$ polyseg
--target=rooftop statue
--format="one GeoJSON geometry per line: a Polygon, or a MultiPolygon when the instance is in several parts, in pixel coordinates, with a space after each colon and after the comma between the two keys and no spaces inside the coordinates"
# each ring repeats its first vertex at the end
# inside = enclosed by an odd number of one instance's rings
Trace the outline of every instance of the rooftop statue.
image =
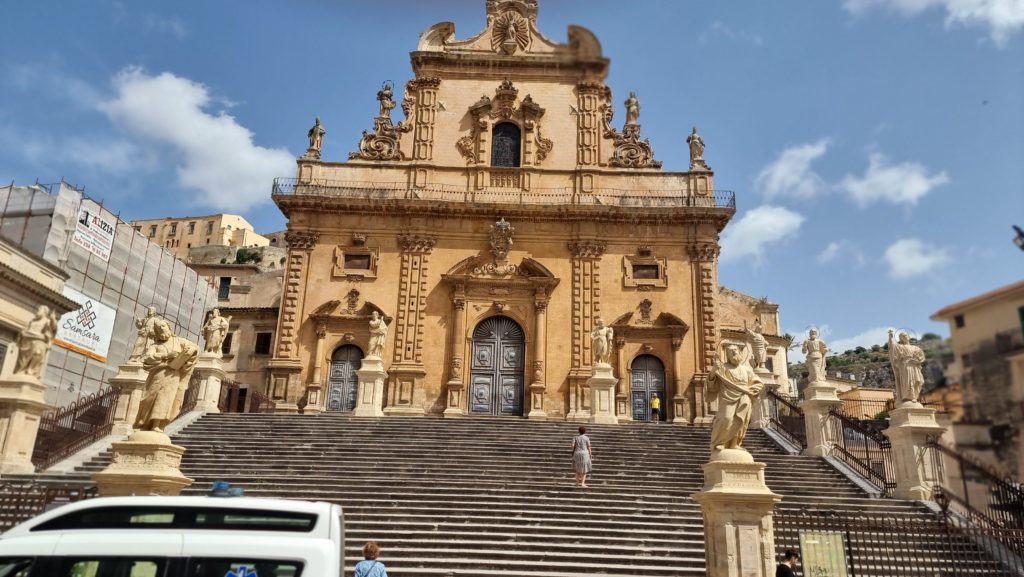
{"type": "Polygon", "coordinates": [[[704,169],[709,169],[704,159],[705,144],[702,138],[697,132],[697,128],[693,127],[692,133],[687,137],[686,142],[688,143],[690,151],[690,170],[697,168],[704,169]]]}
{"type": "Polygon", "coordinates": [[[625,102],[626,114],[626,124],[637,124],[640,113],[640,104],[635,92],[631,91],[628,98],[625,102]]]}
{"type": "Polygon", "coordinates": [[[319,159],[320,157],[323,141],[326,131],[321,124],[319,116],[316,116],[314,126],[309,129],[308,133],[309,143],[309,147],[307,151],[308,156],[319,159]]]}

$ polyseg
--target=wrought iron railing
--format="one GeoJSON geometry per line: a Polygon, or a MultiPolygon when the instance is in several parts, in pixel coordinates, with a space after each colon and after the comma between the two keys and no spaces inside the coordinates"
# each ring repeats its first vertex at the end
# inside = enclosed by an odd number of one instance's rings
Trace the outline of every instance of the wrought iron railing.
{"type": "Polygon", "coordinates": [[[792,549],[802,553],[801,564],[794,568],[796,576],[838,575],[892,577],[932,577],[968,574],[989,577],[1019,577],[1024,574],[1024,559],[1020,556],[1024,546],[1024,530],[981,527],[964,524],[948,511],[933,513],[872,514],[865,512],[840,512],[778,507],[773,518],[776,550],[780,558],[785,550],[792,549]]]}
{"type": "Polygon", "coordinates": [[[889,496],[896,487],[894,465],[890,440],[878,430],[858,420],[846,415],[836,408],[830,410],[825,426],[831,428],[831,436],[834,441],[832,456],[841,460],[874,485],[885,495],[889,496]]]}
{"type": "Polygon", "coordinates": [[[97,493],[95,486],[68,486],[41,484],[33,481],[26,482],[15,481],[0,481],[0,532],[6,531],[12,527],[60,504],[77,501],[88,498],[95,497],[97,493]]]}
{"type": "Polygon", "coordinates": [[[175,421],[194,409],[196,405],[202,384],[202,379],[194,373],[191,377],[187,388],[184,395],[182,404],[178,414],[175,418],[175,421]]]}
{"type": "Polygon", "coordinates": [[[932,449],[933,462],[941,483],[935,487],[935,501],[946,505],[952,511],[969,519],[974,523],[988,527],[1010,528],[1024,530],[1024,491],[1021,484],[1010,478],[1002,476],[997,472],[942,444],[935,438],[929,440],[928,447],[932,449]]]}
{"type": "Polygon", "coordinates": [[[251,387],[242,387],[240,383],[232,381],[223,381],[222,386],[221,397],[218,406],[221,413],[274,413],[277,404],[270,398],[251,387]]]}
{"type": "Polygon", "coordinates": [[[735,192],[723,190],[710,191],[706,194],[696,194],[685,188],[650,190],[601,188],[588,192],[582,192],[569,188],[533,188],[529,190],[508,190],[509,179],[501,180],[499,190],[469,190],[463,186],[432,184],[417,189],[406,183],[359,182],[319,180],[303,183],[291,178],[275,178],[273,186],[273,196],[325,196],[382,201],[431,201],[488,204],[527,205],[570,205],[639,207],[735,209],[735,192]]]}
{"type": "Polygon", "coordinates": [[[39,471],[45,470],[108,434],[113,426],[114,408],[117,398],[117,391],[108,387],[66,406],[50,410],[42,416],[33,452],[32,461],[39,471]]]}
{"type": "Polygon", "coordinates": [[[277,404],[269,397],[257,391],[250,389],[249,413],[274,413],[277,404]]]}
{"type": "Polygon", "coordinates": [[[796,446],[803,448],[807,447],[806,431],[803,411],[796,404],[796,399],[782,396],[768,388],[766,391],[768,403],[769,419],[772,428],[796,446]]]}

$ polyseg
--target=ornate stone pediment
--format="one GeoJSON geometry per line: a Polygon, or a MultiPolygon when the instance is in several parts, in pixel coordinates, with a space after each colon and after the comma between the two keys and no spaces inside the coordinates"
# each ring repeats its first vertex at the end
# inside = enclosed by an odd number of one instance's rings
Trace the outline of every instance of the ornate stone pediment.
{"type": "Polygon", "coordinates": [[[627,313],[617,318],[610,326],[617,329],[623,328],[642,329],[664,329],[677,330],[683,333],[688,332],[689,326],[683,320],[676,316],[666,312],[661,313],[650,321],[645,321],[643,317],[643,304],[642,302],[639,315],[636,311],[627,313]]]}
{"type": "MultiPolygon", "coordinates": [[[[349,306],[343,306],[342,300],[331,300],[319,306],[309,314],[309,318],[318,325],[334,321],[369,321],[374,311],[384,318],[386,323],[391,324],[392,320],[380,307],[369,301],[364,301],[361,307],[349,306]]],[[[347,304],[353,305],[351,292],[346,298],[347,304]]],[[[358,298],[358,293],[354,296],[358,298]]]]}
{"type": "Polygon", "coordinates": [[[468,112],[472,119],[472,133],[457,140],[455,146],[469,165],[486,164],[488,159],[487,136],[493,125],[505,121],[512,121],[522,129],[524,142],[528,142],[531,146],[526,147],[523,157],[523,165],[541,165],[553,148],[553,141],[542,135],[541,120],[545,113],[545,109],[538,105],[529,94],[518,101],[519,91],[510,80],[505,80],[497,88],[493,99],[487,95],[482,95],[478,101],[469,107],[468,112]]]}
{"type": "Polygon", "coordinates": [[[468,279],[479,279],[483,278],[512,280],[519,279],[552,279],[557,285],[557,280],[548,269],[538,262],[531,258],[524,258],[518,265],[510,264],[503,267],[496,266],[494,261],[483,254],[465,258],[452,268],[442,277],[451,282],[459,279],[463,282],[468,279]]]}

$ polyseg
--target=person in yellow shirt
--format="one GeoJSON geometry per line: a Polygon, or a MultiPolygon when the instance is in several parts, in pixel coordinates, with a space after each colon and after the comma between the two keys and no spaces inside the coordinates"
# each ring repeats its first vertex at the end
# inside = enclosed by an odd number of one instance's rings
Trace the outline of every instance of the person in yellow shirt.
{"type": "Polygon", "coordinates": [[[660,395],[654,394],[651,400],[651,405],[652,421],[656,423],[660,422],[660,416],[661,402],[660,395]]]}

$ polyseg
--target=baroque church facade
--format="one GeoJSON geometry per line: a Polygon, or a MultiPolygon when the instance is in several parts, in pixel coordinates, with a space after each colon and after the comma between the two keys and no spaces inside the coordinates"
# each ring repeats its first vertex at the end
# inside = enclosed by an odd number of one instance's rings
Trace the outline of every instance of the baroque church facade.
{"type": "Polygon", "coordinates": [[[536,0],[486,0],[487,27],[473,38],[457,40],[453,23],[439,23],[423,33],[411,59],[414,74],[401,95],[388,83],[377,93],[378,114],[345,160],[321,150],[324,131],[318,120],[309,133],[310,148],[298,161],[296,178],[276,180],[273,199],[288,218],[288,257],[273,355],[268,365],[267,392],[281,411],[352,411],[358,400],[357,370],[369,349],[369,323],[375,311],[389,324],[383,359],[387,375],[380,404],[385,415],[501,416],[586,421],[591,413],[592,332],[600,320],[614,330],[615,412],[619,420],[648,420],[653,397],[660,397],[664,419],[680,424],[708,424],[714,411],[704,397],[706,375],[716,358],[723,327],[719,326],[718,237],[736,210],[733,194],[716,191],[696,128],[689,136],[690,170],[666,172],[642,134],[636,95],[625,98],[624,124],[615,123],[617,101],[604,83],[609,64],[596,37],[584,28],[570,26],[567,44],[556,43],[538,31],[536,0]]]}

